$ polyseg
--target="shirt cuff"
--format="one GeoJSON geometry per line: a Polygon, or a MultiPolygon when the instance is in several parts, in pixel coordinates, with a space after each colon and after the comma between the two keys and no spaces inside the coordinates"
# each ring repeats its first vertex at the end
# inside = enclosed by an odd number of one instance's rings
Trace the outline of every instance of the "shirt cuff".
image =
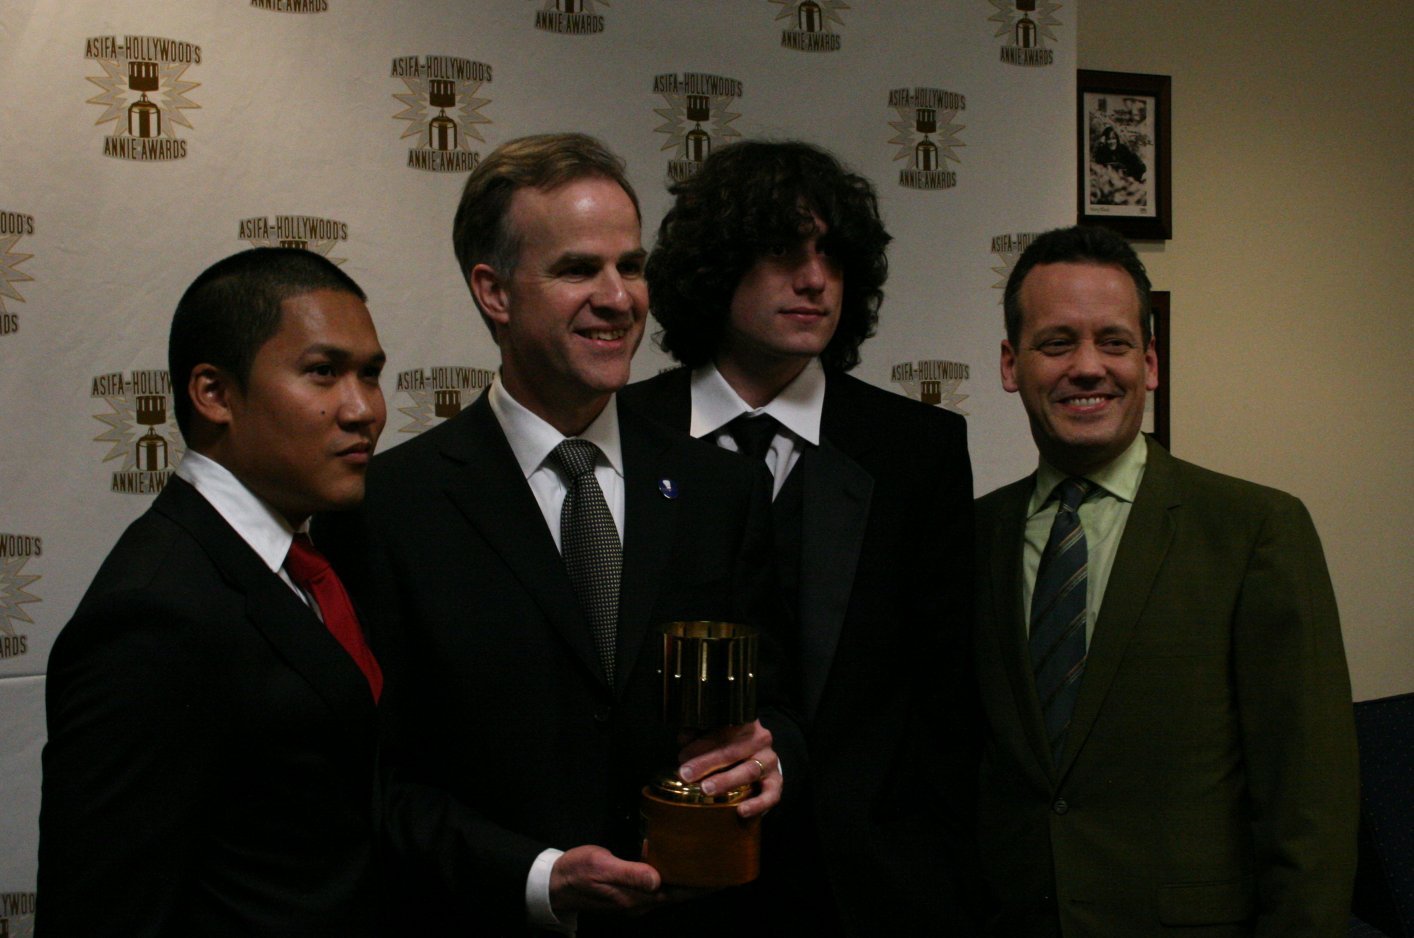
{"type": "Polygon", "coordinates": [[[563,920],[553,912],[550,895],[551,871],[556,860],[563,855],[563,851],[548,847],[536,857],[527,877],[525,895],[528,924],[537,928],[552,929],[566,935],[574,935],[577,927],[577,914],[568,913],[563,920]]]}

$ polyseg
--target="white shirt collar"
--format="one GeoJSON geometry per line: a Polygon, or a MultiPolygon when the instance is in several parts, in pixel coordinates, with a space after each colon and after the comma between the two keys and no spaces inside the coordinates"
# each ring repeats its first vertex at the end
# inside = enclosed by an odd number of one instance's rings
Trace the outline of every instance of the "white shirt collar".
{"type": "MultiPolygon", "coordinates": [[[[286,519],[250,490],[226,467],[212,459],[188,448],[174,473],[191,484],[211,505],[274,573],[281,571],[295,533],[286,519]]],[[[300,530],[308,529],[307,520],[300,530]]]]}
{"type": "Polygon", "coordinates": [[[823,367],[817,357],[812,359],[797,377],[762,408],[752,408],[742,399],[719,372],[714,363],[709,363],[694,370],[690,378],[691,410],[690,434],[694,437],[703,437],[720,430],[733,419],[744,413],[765,413],[771,415],[796,436],[813,445],[818,445],[826,384],[823,367]]]}
{"type": "MultiPolygon", "coordinates": [[[[514,399],[502,383],[498,372],[489,388],[489,403],[505,434],[523,474],[528,478],[543,465],[556,446],[567,438],[554,427],[514,399]]],[[[612,396],[599,415],[578,437],[593,443],[600,449],[608,463],[619,476],[623,476],[621,445],[616,399],[612,396]]]]}

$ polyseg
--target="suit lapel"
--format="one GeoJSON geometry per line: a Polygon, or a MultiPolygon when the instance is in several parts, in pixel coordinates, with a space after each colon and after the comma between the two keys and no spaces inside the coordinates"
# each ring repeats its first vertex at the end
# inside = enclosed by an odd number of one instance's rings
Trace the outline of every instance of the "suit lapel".
{"type": "Polygon", "coordinates": [[[1145,473],[1121,537],[1090,646],[1060,768],[1062,775],[1068,770],[1092,728],[1126,652],[1175,532],[1171,511],[1180,503],[1172,469],[1172,458],[1154,441],[1149,441],[1145,473]]]}
{"type": "Polygon", "coordinates": [[[446,486],[446,494],[492,551],[502,559],[524,589],[584,665],[604,681],[603,672],[592,646],[588,623],[576,599],[566,568],[534,497],[484,392],[459,419],[463,426],[442,435],[442,454],[460,465],[446,486]]]}
{"type": "MultiPolygon", "coordinates": [[[[672,545],[675,531],[677,500],[666,497],[659,487],[662,482],[674,482],[674,464],[670,458],[668,441],[632,414],[620,409],[620,427],[625,476],[625,532],[623,584],[632,584],[631,589],[621,589],[616,654],[617,689],[622,689],[644,645],[647,629],[658,624],[650,621],[658,595],[657,585],[672,545]]],[[[692,497],[694,493],[686,492],[681,497],[692,497]]]]}
{"type": "Polygon", "coordinates": [[[988,598],[994,628],[990,629],[990,637],[997,645],[997,654],[1009,681],[1016,713],[1035,757],[1035,764],[1044,775],[1051,776],[1052,763],[1030,662],[1025,615],[1022,600],[1022,564],[1027,508],[1035,483],[1034,474],[1007,487],[999,503],[990,538],[991,549],[986,559],[988,598]]]}
{"type": "Polygon", "coordinates": [[[366,678],[350,656],[290,587],[274,573],[195,489],[180,478],[172,478],[153,507],[186,530],[197,541],[227,583],[245,597],[247,620],[291,669],[298,673],[357,736],[375,706],[366,678]]]}
{"type": "Polygon", "coordinates": [[[803,472],[803,505],[801,540],[804,558],[800,566],[800,602],[803,697],[807,718],[813,717],[822,694],[847,613],[869,514],[874,478],[823,435],[819,447],[803,453],[797,469],[803,472]]]}

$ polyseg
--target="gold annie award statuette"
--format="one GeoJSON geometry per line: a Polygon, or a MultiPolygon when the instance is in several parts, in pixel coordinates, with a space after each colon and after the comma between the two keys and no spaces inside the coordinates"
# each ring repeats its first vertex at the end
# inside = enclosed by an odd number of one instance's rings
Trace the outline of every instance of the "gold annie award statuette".
{"type": "MultiPolygon", "coordinates": [[[[641,792],[642,859],[657,870],[666,884],[699,887],[723,887],[748,883],[758,877],[760,866],[760,818],[741,819],[735,806],[752,795],[754,786],[750,785],[707,796],[696,783],[682,782],[672,770],[659,774],[641,792]]],[[[754,627],[732,623],[697,621],[670,623],[660,628],[662,639],[661,675],[664,719],[676,731],[706,731],[756,720],[756,672],[759,634],[754,627]]]]}

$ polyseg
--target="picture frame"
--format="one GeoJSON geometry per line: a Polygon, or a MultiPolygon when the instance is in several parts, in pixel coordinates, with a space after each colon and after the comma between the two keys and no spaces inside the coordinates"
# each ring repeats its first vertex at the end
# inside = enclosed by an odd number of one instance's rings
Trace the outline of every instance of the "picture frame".
{"type": "Polygon", "coordinates": [[[1104,225],[1133,240],[1168,240],[1172,235],[1170,114],[1171,110],[1171,76],[1077,69],[1078,223],[1104,225]]]}
{"type": "Polygon", "coordinates": [[[1152,331],[1158,362],[1158,389],[1147,396],[1142,429],[1172,453],[1170,439],[1170,403],[1171,399],[1169,379],[1170,291],[1151,291],[1152,331]]]}

